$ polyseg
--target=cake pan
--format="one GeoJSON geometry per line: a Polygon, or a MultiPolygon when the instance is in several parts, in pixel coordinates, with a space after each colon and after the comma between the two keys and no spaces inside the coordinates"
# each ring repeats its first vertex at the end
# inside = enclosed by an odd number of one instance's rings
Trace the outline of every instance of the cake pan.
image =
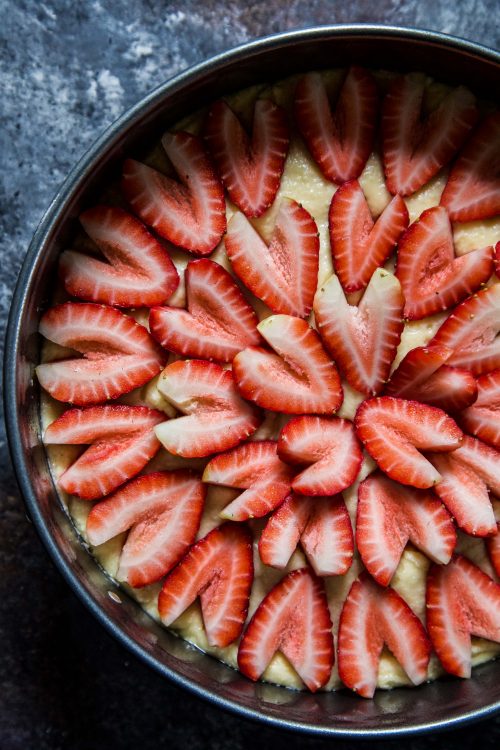
{"type": "Polygon", "coordinates": [[[150,143],[180,118],[221,95],[258,82],[267,82],[313,68],[345,67],[352,64],[403,71],[421,70],[446,83],[468,85],[477,95],[491,99],[491,93],[500,90],[500,53],[466,41],[433,32],[381,26],[356,25],[321,27],[275,35],[239,47],[200,64],[161,85],[115,122],[97,141],[69,175],[49,207],[31,243],[14,293],[7,334],[4,371],[6,421],[12,460],[26,507],[46,548],[69,585],[97,619],[125,647],[165,677],[218,707],[280,728],[327,737],[378,738],[442,730],[495,715],[500,709],[500,662],[491,662],[475,669],[471,680],[445,679],[415,688],[376,692],[374,700],[364,700],[348,692],[309,694],[261,683],[254,684],[236,672],[179,639],[154,622],[143,610],[105,575],[83,545],[59,502],[40,437],[39,390],[33,374],[40,352],[39,316],[48,304],[54,284],[57,257],[75,232],[78,213],[96,200],[105,184],[118,177],[124,156],[141,157],[144,143],[150,143]]]}

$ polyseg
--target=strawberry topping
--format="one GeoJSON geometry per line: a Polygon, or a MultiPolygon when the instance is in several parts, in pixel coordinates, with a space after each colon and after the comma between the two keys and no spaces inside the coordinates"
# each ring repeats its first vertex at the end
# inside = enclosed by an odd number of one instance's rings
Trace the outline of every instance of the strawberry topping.
{"type": "Polygon", "coordinates": [[[500,450],[500,368],[478,378],[477,383],[477,399],[461,414],[461,423],[465,430],[471,433],[481,440],[500,450]]]}
{"type": "Polygon", "coordinates": [[[490,559],[490,561],[497,576],[500,578],[500,524],[497,524],[497,533],[493,536],[485,540],[486,544],[486,548],[490,559]]]}

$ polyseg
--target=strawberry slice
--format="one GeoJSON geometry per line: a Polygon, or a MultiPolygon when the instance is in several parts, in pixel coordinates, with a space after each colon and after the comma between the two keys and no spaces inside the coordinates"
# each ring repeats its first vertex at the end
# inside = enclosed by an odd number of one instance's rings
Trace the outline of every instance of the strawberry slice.
{"type": "Polygon", "coordinates": [[[500,241],[495,245],[494,262],[495,268],[495,272],[498,278],[500,279],[500,241]]]}
{"type": "Polygon", "coordinates": [[[309,569],[304,568],[293,571],[280,580],[261,602],[244,633],[238,651],[238,665],[241,672],[255,682],[261,677],[277,650],[285,656],[310,691],[315,692],[328,682],[334,662],[334,649],[331,620],[323,584],[309,569]]]}
{"type": "Polygon", "coordinates": [[[329,208],[329,227],[333,261],[335,270],[346,293],[357,291],[366,287],[375,270],[384,264],[409,222],[408,210],[401,196],[395,196],[375,222],[374,222],[362,189],[356,179],[343,184],[334,194],[329,208]]]}
{"type": "Polygon", "coordinates": [[[439,500],[431,493],[399,485],[381,474],[377,473],[368,477],[359,485],[356,527],[356,543],[363,563],[368,571],[379,584],[388,586],[399,564],[401,556],[408,541],[436,562],[446,564],[450,560],[456,544],[456,535],[452,519],[439,500]]]}
{"type": "Polygon", "coordinates": [[[261,422],[261,418],[253,407],[241,399],[238,393],[230,370],[225,370],[219,365],[200,360],[176,361],[166,367],[159,379],[158,388],[165,398],[185,415],[163,423],[156,428],[158,438],[167,450],[172,454],[190,458],[207,456],[213,453],[224,451],[240,443],[255,431],[261,422]]]}
{"type": "Polygon", "coordinates": [[[212,530],[192,547],[176,567],[167,575],[158,599],[158,607],[161,620],[167,626],[171,625],[199,596],[206,636],[210,646],[226,647],[239,637],[246,619],[253,576],[252,537],[248,529],[241,525],[228,522],[212,530]]]}
{"type": "Polygon", "coordinates": [[[314,220],[307,210],[295,201],[290,199],[282,199],[269,245],[261,237],[242,213],[238,212],[230,220],[225,240],[225,247],[235,273],[252,293],[263,301],[273,312],[305,317],[310,313],[317,284],[319,248],[318,230],[314,220]]]}
{"type": "Polygon", "coordinates": [[[296,476],[292,483],[293,490],[303,495],[334,495],[349,487],[355,480],[362,464],[362,453],[351,421],[334,417],[330,419],[312,416],[303,416],[292,419],[281,431],[278,444],[278,453],[281,459],[287,463],[310,466],[296,476]]]}
{"type": "Polygon", "coordinates": [[[500,368],[478,378],[477,383],[478,396],[474,403],[461,414],[461,423],[465,429],[481,440],[500,450],[500,368]]]}
{"type": "Polygon", "coordinates": [[[338,278],[334,275],[318,290],[314,302],[314,310],[317,326],[322,339],[348,383],[357,390],[367,395],[375,395],[380,392],[389,375],[404,326],[402,316],[404,301],[399,282],[396,277],[383,269],[377,269],[373,274],[358,307],[348,304],[338,278]]]}
{"type": "Polygon", "coordinates": [[[353,534],[349,515],[341,495],[330,497],[308,497],[291,495],[270,517],[261,535],[259,542],[259,551],[262,561],[267,565],[282,569],[286,567],[299,542],[302,547],[309,562],[318,576],[344,575],[351,566],[354,550],[353,534]]]}
{"type": "Polygon", "coordinates": [[[450,161],[461,146],[477,119],[477,113],[474,96],[464,87],[454,88],[426,118],[422,113],[425,94],[425,76],[412,74],[397,78],[391,86],[383,102],[382,118],[383,157],[387,188],[392,194],[410,195],[424,185],[450,161]]]}
{"type": "Polygon", "coordinates": [[[59,486],[65,491],[88,500],[96,499],[106,495],[142,470],[151,458],[156,454],[160,447],[153,428],[165,419],[164,413],[141,406],[106,405],[90,407],[85,409],[69,409],[47,427],[43,438],[44,444],[71,445],[91,445],[58,479],[59,486]]]}
{"type": "Polygon", "coordinates": [[[243,397],[268,410],[294,414],[309,413],[326,414],[335,412],[342,403],[343,393],[336,367],[323,348],[318,334],[302,319],[283,315],[273,315],[262,321],[258,327],[260,333],[277,353],[272,353],[262,348],[250,347],[237,354],[233,361],[233,373],[239,390],[243,397]]]}
{"type": "Polygon", "coordinates": [[[175,566],[194,541],[199,527],[205,499],[205,489],[198,476],[186,471],[159,472],[138,477],[128,483],[108,498],[94,505],[87,519],[86,531],[90,544],[98,545],[130,529],[129,534],[121,552],[117,578],[128,583],[131,587],[140,587],[157,581],[175,566]]]}
{"type": "Polygon", "coordinates": [[[279,187],[289,144],[289,135],[286,115],[283,109],[268,99],[259,99],[255,102],[253,121],[253,131],[251,141],[237,116],[225,101],[221,100],[214,103],[209,111],[206,124],[205,139],[210,150],[222,181],[232,202],[249,217],[259,217],[273,203],[279,187]]]}
{"type": "Polygon", "coordinates": [[[341,88],[334,111],[332,112],[324,82],[319,73],[307,73],[299,82],[296,89],[294,106],[295,118],[299,129],[314,159],[326,178],[338,184],[359,177],[372,150],[378,104],[377,88],[371,73],[361,67],[351,67],[348,72],[341,88]]]}
{"type": "Polygon", "coordinates": [[[59,264],[59,274],[69,294],[85,300],[123,307],[148,306],[160,304],[170,297],[179,284],[178,274],[166,250],[138,219],[120,208],[100,205],[86,211],[80,215],[80,221],[88,236],[93,240],[108,262],[71,250],[61,253],[59,264]]]}
{"type": "Polygon", "coordinates": [[[224,192],[199,138],[186,132],[165,133],[162,139],[162,144],[179,178],[180,182],[130,158],[124,162],[122,186],[124,194],[134,211],[145,223],[154,228],[157,233],[179,247],[200,255],[209,254],[219,243],[226,228],[226,220],[224,192]]]}
{"type": "Polygon", "coordinates": [[[339,624],[338,647],[338,663],[339,675],[343,683],[364,698],[371,698],[375,691],[377,681],[379,660],[385,643],[399,662],[413,684],[418,685],[426,680],[431,648],[425,631],[420,621],[404,600],[394,589],[381,587],[369,578],[366,574],[362,574],[352,585],[342,610],[339,624]]]}
{"type": "Polygon", "coordinates": [[[273,441],[257,441],[241,445],[232,450],[214,457],[206,466],[203,476],[203,482],[246,490],[222,510],[220,517],[235,521],[242,521],[252,518],[258,518],[266,515],[283,502],[290,492],[290,486],[293,475],[292,470],[281,461],[277,454],[277,443],[273,441]]]}
{"type": "Polygon", "coordinates": [[[185,274],[187,310],[176,307],[156,307],[151,310],[149,320],[151,333],[162,346],[169,350],[185,356],[230,362],[237,353],[248,346],[259,344],[261,340],[256,328],[258,319],[253,309],[248,303],[230,274],[220,265],[208,259],[198,259],[188,263],[185,274]]]}
{"type": "Polygon", "coordinates": [[[475,291],[489,279],[493,269],[493,250],[491,246],[475,250],[459,257],[455,257],[451,225],[446,209],[437,205],[423,212],[418,220],[409,227],[400,239],[397,252],[396,275],[400,281],[405,298],[404,316],[412,320],[420,319],[453,306],[475,291]]]}
{"type": "Polygon", "coordinates": [[[484,119],[469,138],[452,169],[441,198],[441,204],[447,208],[452,221],[464,222],[492,217],[500,213],[500,112],[495,112],[484,119]]]}
{"type": "Polygon", "coordinates": [[[497,533],[485,540],[487,552],[489,556],[490,561],[497,576],[500,578],[500,524],[497,524],[497,533]]]}
{"type": "Polygon", "coordinates": [[[113,399],[142,385],[158,374],[164,362],[164,355],[144,327],[138,324],[134,319],[111,307],[89,303],[68,302],[49,309],[41,318],[39,330],[43,336],[61,346],[73,349],[83,354],[83,358],[72,358],[40,365],[36,369],[39,383],[55,399],[80,405],[103,402],[108,399],[113,399]]]}
{"type": "Polygon", "coordinates": [[[418,449],[446,452],[458,448],[463,438],[463,434],[455,422],[440,409],[412,401],[385,396],[366,400],[358,407],[355,419],[356,433],[368,452],[384,472],[391,478],[403,484],[425,489],[437,484],[441,478],[440,474],[418,449]]]}
{"type": "Polygon", "coordinates": [[[466,678],[471,676],[471,635],[482,637],[500,643],[500,586],[469,560],[461,556],[457,556],[446,566],[433,565],[428,574],[426,595],[427,617],[427,628],[434,648],[445,670],[454,675],[466,678]]]}

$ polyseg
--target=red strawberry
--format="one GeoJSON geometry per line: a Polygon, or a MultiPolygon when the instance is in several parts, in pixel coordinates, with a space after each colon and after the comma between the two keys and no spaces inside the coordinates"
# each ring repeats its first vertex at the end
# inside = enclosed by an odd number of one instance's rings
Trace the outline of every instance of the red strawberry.
{"type": "Polygon", "coordinates": [[[222,647],[227,646],[239,637],[246,619],[253,576],[252,536],[242,525],[226,523],[214,529],[192,547],[176,567],[167,575],[158,599],[159,614],[163,623],[169,627],[199,596],[208,645],[222,647]]]}
{"type": "Polygon", "coordinates": [[[230,220],[225,240],[226,251],[231,261],[233,270],[249,290],[264,302],[273,312],[305,317],[310,313],[317,284],[319,245],[318,229],[314,220],[306,210],[295,201],[287,198],[281,201],[270,243],[267,245],[243,214],[238,212],[230,220]]]}
{"type": "Polygon", "coordinates": [[[203,476],[203,481],[212,484],[233,487],[246,490],[221,511],[220,515],[230,520],[239,521],[266,515],[283,502],[290,492],[290,485],[293,474],[291,469],[278,458],[277,451],[277,443],[273,441],[257,441],[243,444],[232,450],[214,457],[206,466],[203,476]]]}
{"type": "Polygon", "coordinates": [[[162,346],[181,355],[229,362],[240,351],[247,346],[259,344],[261,339],[256,329],[258,319],[253,309],[247,302],[231,276],[222,266],[208,259],[200,259],[189,262],[185,272],[187,310],[176,307],[156,307],[151,310],[149,321],[151,333],[162,346]]]}
{"type": "Polygon", "coordinates": [[[262,420],[255,409],[240,398],[236,389],[231,371],[225,370],[221,366],[201,360],[176,361],[165,368],[158,383],[159,390],[170,402],[186,416],[170,420],[157,427],[156,434],[169,453],[186,457],[202,457],[231,448],[240,443],[256,430],[262,420]]]}
{"type": "Polygon", "coordinates": [[[255,104],[253,120],[253,131],[251,141],[237,116],[225,101],[221,100],[214,103],[209,111],[206,125],[205,138],[225,187],[232,202],[249,217],[259,217],[273,202],[280,184],[289,143],[289,135],[285,111],[268,99],[258,99],[255,104]]]}
{"type": "Polygon", "coordinates": [[[299,541],[311,565],[318,576],[344,575],[351,566],[354,549],[353,534],[349,516],[341,494],[334,497],[308,497],[292,495],[271,515],[261,535],[259,542],[260,557],[265,564],[278,568],[285,568],[296,548],[299,541]]]}
{"type": "Polygon", "coordinates": [[[308,73],[300,80],[296,89],[294,107],[297,125],[312,155],[326,178],[338,184],[359,177],[372,150],[377,110],[377,89],[374,79],[368,71],[358,67],[351,67],[343,83],[334,111],[331,110],[325,86],[320,73],[308,73]]]}
{"type": "Polygon", "coordinates": [[[247,627],[240,644],[238,654],[238,665],[241,672],[252,680],[257,681],[262,675],[277,651],[282,652],[310,691],[315,692],[328,682],[334,662],[334,649],[331,621],[323,583],[306,568],[291,571],[267,595],[262,601],[247,627]]]}
{"type": "Polygon", "coordinates": [[[375,473],[369,477],[359,485],[356,527],[356,543],[364,565],[377,582],[384,586],[389,584],[399,564],[401,556],[408,541],[433,560],[444,564],[449,562],[456,544],[456,535],[452,519],[438,499],[431,493],[396,484],[382,474],[375,473]]]}
{"type": "Polygon", "coordinates": [[[500,213],[500,112],[495,112],[484,119],[470,137],[454,165],[441,198],[441,204],[447,208],[452,221],[463,222],[491,217],[500,213]]]}
{"type": "Polygon", "coordinates": [[[485,442],[500,450],[500,368],[478,378],[477,383],[478,396],[474,403],[461,414],[461,423],[466,430],[485,442]]]}
{"type": "Polygon", "coordinates": [[[445,670],[459,677],[471,677],[471,634],[500,643],[500,586],[493,581],[481,570],[466,558],[458,555],[446,566],[433,565],[428,573],[426,598],[427,604],[427,628],[434,648],[445,670]]]}
{"type": "Polygon", "coordinates": [[[420,621],[403,599],[394,589],[380,587],[364,573],[352,585],[340,616],[338,643],[338,663],[339,675],[344,684],[366,699],[372,697],[376,688],[379,660],[385,643],[407,674],[413,684],[418,685],[426,680],[431,648],[425,631],[420,621]]]}
{"type": "Polygon", "coordinates": [[[444,452],[455,450],[461,443],[463,434],[454,421],[440,409],[416,402],[385,396],[364,401],[357,410],[355,421],[356,432],[368,452],[374,459],[382,470],[393,479],[403,484],[425,489],[437,484],[441,478],[439,473],[419,451],[420,449],[444,452]]]}
{"type": "Polygon", "coordinates": [[[307,495],[334,495],[349,487],[355,480],[361,467],[362,453],[351,422],[345,419],[335,418],[330,419],[311,416],[302,416],[291,420],[281,431],[278,444],[278,453],[282,460],[292,464],[312,464],[294,478],[292,485],[294,491],[307,495]]]}
{"type": "Polygon", "coordinates": [[[495,495],[500,495],[500,452],[489,446],[477,439],[465,435],[459,449],[454,452],[454,457],[458,458],[461,462],[471,467],[486,483],[495,495]]]}
{"type": "Polygon", "coordinates": [[[329,211],[329,225],[332,254],[335,270],[346,293],[353,292],[365,287],[376,269],[384,264],[409,222],[408,210],[401,196],[395,196],[376,221],[374,222],[362,189],[356,179],[343,184],[333,195],[329,211]]]}
{"type": "Polygon", "coordinates": [[[283,315],[274,315],[259,323],[258,330],[278,354],[272,353],[262,348],[250,347],[239,353],[233,360],[233,373],[239,390],[244,397],[267,409],[291,414],[310,413],[326,414],[335,412],[342,404],[343,392],[337,370],[323,348],[318,335],[303,319],[283,315]]]}
{"type": "Polygon", "coordinates": [[[495,246],[494,262],[495,266],[495,272],[497,276],[500,280],[500,242],[498,242],[495,246]]]}
{"type": "Polygon", "coordinates": [[[497,524],[497,533],[485,540],[486,546],[487,551],[492,565],[497,576],[500,578],[500,524],[497,524]]]}
{"type": "Polygon", "coordinates": [[[131,528],[122,550],[117,577],[133,587],[140,587],[157,581],[173,568],[194,541],[199,527],[205,499],[205,489],[199,478],[190,472],[180,471],[176,472],[159,472],[138,477],[128,483],[108,498],[94,505],[87,519],[86,531],[90,544],[98,545],[131,528]]]}
{"type": "Polygon", "coordinates": [[[55,399],[81,405],[113,399],[142,385],[159,373],[165,357],[145,328],[137,323],[134,319],[111,307],[96,304],[68,302],[49,309],[41,318],[39,331],[46,338],[64,347],[68,347],[82,353],[84,358],[72,358],[40,365],[36,369],[39,382],[55,399]]]}
{"type": "Polygon", "coordinates": [[[152,428],[166,418],[164,413],[141,406],[106,405],[79,409],[68,409],[46,429],[43,439],[45,444],[91,445],[59,478],[58,483],[63,490],[89,500],[99,498],[109,493],[142,470],[161,447],[152,428]]]}
{"type": "Polygon", "coordinates": [[[226,228],[225,202],[223,189],[206,154],[201,140],[195,136],[185,132],[165,133],[162,139],[164,149],[179,177],[179,182],[135,160],[129,159],[124,162],[122,189],[133,210],[147,224],[153,227],[157,233],[174,244],[199,255],[209,254],[219,243],[226,228]]]}
{"type": "Polygon", "coordinates": [[[477,113],[474,96],[465,88],[459,87],[450,92],[437,107],[424,119],[422,115],[422,108],[425,92],[425,78],[421,75],[410,74],[396,79],[390,88],[383,102],[382,117],[383,156],[387,187],[392,194],[410,195],[424,185],[450,161],[461,146],[477,119],[477,113]]]}
{"type": "Polygon", "coordinates": [[[445,208],[437,206],[424,211],[418,220],[409,227],[400,239],[397,252],[396,275],[400,281],[405,298],[404,315],[409,319],[419,319],[448,308],[461,301],[487,281],[492,272],[493,249],[491,246],[473,251],[455,258],[451,225],[445,208]]]}
{"type": "Polygon", "coordinates": [[[317,326],[322,339],[342,373],[352,387],[366,395],[375,395],[381,391],[390,371],[404,326],[402,316],[404,301],[399,282],[393,275],[382,269],[376,269],[358,307],[349,305],[346,299],[338,278],[334,275],[318,290],[314,302],[314,310],[317,326]]]}
{"type": "Polygon", "coordinates": [[[86,300],[124,307],[149,306],[162,303],[169,298],[178,286],[179,276],[166,250],[138,219],[120,208],[100,205],[81,213],[80,221],[87,234],[93,240],[108,262],[71,250],[61,253],[59,265],[59,273],[69,294],[86,300]]]}

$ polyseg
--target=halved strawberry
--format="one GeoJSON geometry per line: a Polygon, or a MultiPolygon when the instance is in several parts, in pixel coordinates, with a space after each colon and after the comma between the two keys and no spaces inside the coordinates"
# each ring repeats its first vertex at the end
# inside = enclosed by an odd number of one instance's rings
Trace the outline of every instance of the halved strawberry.
{"type": "Polygon", "coordinates": [[[402,316],[404,301],[399,282],[392,274],[382,269],[377,269],[373,274],[358,307],[348,304],[338,278],[334,275],[318,289],[314,301],[314,310],[317,326],[322,339],[342,373],[352,387],[365,394],[372,395],[379,393],[388,377],[404,327],[402,316]]]}
{"type": "Polygon", "coordinates": [[[446,209],[438,205],[423,212],[418,220],[407,229],[399,241],[397,254],[396,275],[400,281],[405,298],[404,316],[409,319],[420,319],[453,306],[475,291],[489,279],[493,269],[493,250],[491,246],[475,250],[459,257],[455,257],[451,226],[446,209]]]}
{"type": "Polygon", "coordinates": [[[90,544],[99,545],[125,531],[131,529],[121,552],[117,577],[133,587],[140,587],[157,581],[173,568],[195,540],[200,523],[206,491],[198,476],[188,471],[158,472],[138,477],[106,499],[94,505],[87,519],[86,530],[90,544]]]}
{"type": "Polygon", "coordinates": [[[356,432],[368,452],[387,475],[403,484],[425,489],[437,484],[441,478],[440,474],[426,458],[420,453],[419,449],[443,452],[452,451],[459,447],[463,438],[463,434],[455,422],[440,409],[412,401],[385,396],[366,400],[359,406],[355,419],[356,432]]]}
{"type": "Polygon", "coordinates": [[[159,234],[174,244],[199,255],[209,254],[219,243],[226,228],[225,202],[223,189],[199,138],[186,132],[165,133],[162,139],[164,149],[178,175],[180,182],[165,175],[133,159],[127,159],[124,164],[122,186],[125,196],[135,213],[159,234]]]}
{"type": "Polygon", "coordinates": [[[239,524],[225,523],[211,531],[194,545],[176,567],[167,575],[158,599],[158,608],[162,623],[170,626],[199,596],[207,641],[212,646],[225,647],[238,638],[241,633],[247,614],[253,575],[252,537],[248,529],[239,524]]]}
{"type": "Polygon", "coordinates": [[[318,230],[315,221],[305,208],[293,200],[286,198],[281,201],[274,229],[268,246],[242,213],[238,212],[230,220],[225,240],[225,247],[235,273],[252,293],[263,301],[273,312],[305,317],[310,313],[317,283],[319,248],[318,230]]]}
{"type": "Polygon", "coordinates": [[[86,211],[80,215],[80,221],[86,232],[109,262],[71,250],[61,253],[59,264],[59,273],[69,294],[85,300],[123,307],[148,306],[160,304],[169,298],[178,286],[179,276],[166,250],[138,219],[120,208],[100,205],[86,211]]]}
{"type": "Polygon", "coordinates": [[[399,564],[401,556],[408,541],[437,563],[446,564],[450,559],[456,544],[456,535],[452,519],[439,500],[431,493],[400,485],[381,474],[377,473],[371,475],[360,484],[358,491],[358,500],[356,526],[356,543],[363,563],[368,571],[379,584],[388,586],[399,564]]]}
{"type": "Polygon", "coordinates": [[[342,610],[339,624],[338,647],[338,663],[339,675],[344,684],[363,697],[368,698],[372,697],[376,688],[379,660],[385,643],[400,664],[413,684],[418,685],[426,680],[431,648],[425,631],[420,621],[405,601],[394,589],[381,587],[364,573],[352,585],[342,610]]]}
{"type": "Polygon", "coordinates": [[[156,307],[151,310],[149,320],[151,333],[162,346],[169,350],[186,356],[228,362],[240,351],[247,346],[258,345],[261,339],[256,329],[258,319],[253,309],[248,303],[230,274],[220,265],[208,259],[199,259],[189,262],[185,272],[187,310],[176,307],[156,307]]]}
{"type": "Polygon", "coordinates": [[[81,445],[91,445],[59,478],[57,483],[67,492],[88,500],[97,499],[109,493],[138,473],[158,451],[160,444],[154,433],[154,427],[165,419],[164,413],[141,406],[106,405],[90,407],[85,409],[69,409],[47,427],[43,439],[44,444],[81,445]]]}
{"type": "Polygon", "coordinates": [[[219,365],[200,360],[176,361],[167,366],[159,378],[158,387],[163,396],[186,416],[176,418],[163,423],[156,428],[157,437],[171,454],[187,457],[202,457],[231,448],[240,443],[256,430],[261,421],[261,417],[253,407],[245,402],[238,394],[231,371],[224,369],[219,365]]]}
{"type": "Polygon", "coordinates": [[[302,547],[309,562],[318,576],[344,575],[351,566],[354,550],[353,534],[349,515],[341,495],[330,497],[306,497],[292,494],[270,517],[261,535],[259,542],[260,557],[265,564],[278,568],[286,567],[299,542],[302,547]]]}
{"type": "Polygon", "coordinates": [[[391,86],[383,102],[382,115],[383,156],[387,187],[391,193],[406,196],[412,194],[426,183],[450,161],[461,146],[477,119],[477,111],[474,97],[467,89],[460,87],[453,89],[433,111],[425,117],[422,113],[425,90],[425,77],[419,73],[398,77],[391,86]]]}
{"type": "Polygon", "coordinates": [[[334,194],[329,208],[329,227],[332,256],[335,270],[346,293],[354,292],[365,287],[376,269],[384,264],[409,222],[408,210],[401,196],[395,196],[375,222],[374,222],[362,189],[356,179],[343,184],[334,194]]]}
{"type": "Polygon", "coordinates": [[[159,373],[164,362],[164,354],[152,339],[147,330],[132,318],[111,307],[89,303],[68,302],[49,309],[41,318],[39,331],[46,338],[64,347],[68,347],[83,354],[83,358],[72,358],[40,365],[36,369],[38,379],[43,388],[55,399],[80,405],[96,403],[115,398],[142,385],[159,373]]]}
{"type": "Polygon", "coordinates": [[[496,112],[487,116],[479,125],[468,140],[453,167],[441,198],[441,204],[447,208],[452,221],[463,222],[491,217],[500,213],[500,113],[496,112]]]}
{"type": "Polygon", "coordinates": [[[288,463],[302,465],[312,464],[296,476],[291,484],[294,491],[306,495],[334,495],[349,487],[355,480],[361,467],[362,455],[359,443],[355,435],[353,424],[349,420],[337,418],[323,418],[312,416],[303,416],[292,419],[281,431],[278,443],[278,453],[281,459],[288,463]]]}
{"type": "Polygon", "coordinates": [[[500,240],[495,246],[494,260],[495,268],[495,272],[497,276],[500,280],[500,240]]]}
{"type": "Polygon", "coordinates": [[[222,181],[232,202],[249,217],[259,217],[273,202],[280,184],[289,143],[289,135],[286,115],[283,109],[268,99],[257,99],[254,109],[253,122],[253,131],[251,141],[237,116],[225,101],[221,100],[214,103],[209,110],[205,131],[205,139],[210,150],[222,181]]]}
{"type": "Polygon", "coordinates": [[[490,561],[497,576],[500,578],[500,522],[497,526],[497,533],[485,540],[487,550],[490,561]]]}
{"type": "Polygon", "coordinates": [[[293,571],[284,577],[263,599],[243,635],[238,652],[238,665],[241,672],[255,682],[261,677],[276,652],[280,651],[289,661],[309,690],[315,692],[328,682],[334,662],[334,649],[331,620],[323,584],[307,567],[293,571]]]}
{"type": "Polygon", "coordinates": [[[342,403],[343,393],[336,367],[322,347],[318,334],[302,319],[283,315],[274,315],[262,321],[257,329],[278,354],[257,347],[250,347],[237,354],[233,361],[233,373],[239,390],[243,397],[252,401],[261,407],[276,411],[295,414],[308,413],[326,414],[335,412],[342,403]]]}
{"type": "Polygon", "coordinates": [[[356,178],[361,174],[372,149],[378,104],[377,88],[371,73],[361,67],[350,67],[342,86],[333,112],[332,112],[323,80],[319,73],[307,73],[298,83],[295,94],[294,109],[297,125],[312,155],[326,178],[338,184],[356,178]]]}
{"type": "Polygon", "coordinates": [[[461,423],[465,430],[471,433],[481,440],[500,450],[500,369],[497,369],[478,378],[477,383],[478,396],[474,403],[461,414],[461,423]]]}
{"type": "Polygon", "coordinates": [[[462,462],[471,467],[486,483],[495,495],[500,496],[500,452],[479,440],[465,435],[459,448],[454,452],[454,456],[462,462]]]}
{"type": "Polygon", "coordinates": [[[469,560],[461,556],[456,556],[447,566],[433,565],[428,573],[426,598],[427,606],[427,628],[434,648],[445,670],[457,676],[466,678],[471,676],[471,635],[477,636],[500,642],[500,586],[469,560]]]}

